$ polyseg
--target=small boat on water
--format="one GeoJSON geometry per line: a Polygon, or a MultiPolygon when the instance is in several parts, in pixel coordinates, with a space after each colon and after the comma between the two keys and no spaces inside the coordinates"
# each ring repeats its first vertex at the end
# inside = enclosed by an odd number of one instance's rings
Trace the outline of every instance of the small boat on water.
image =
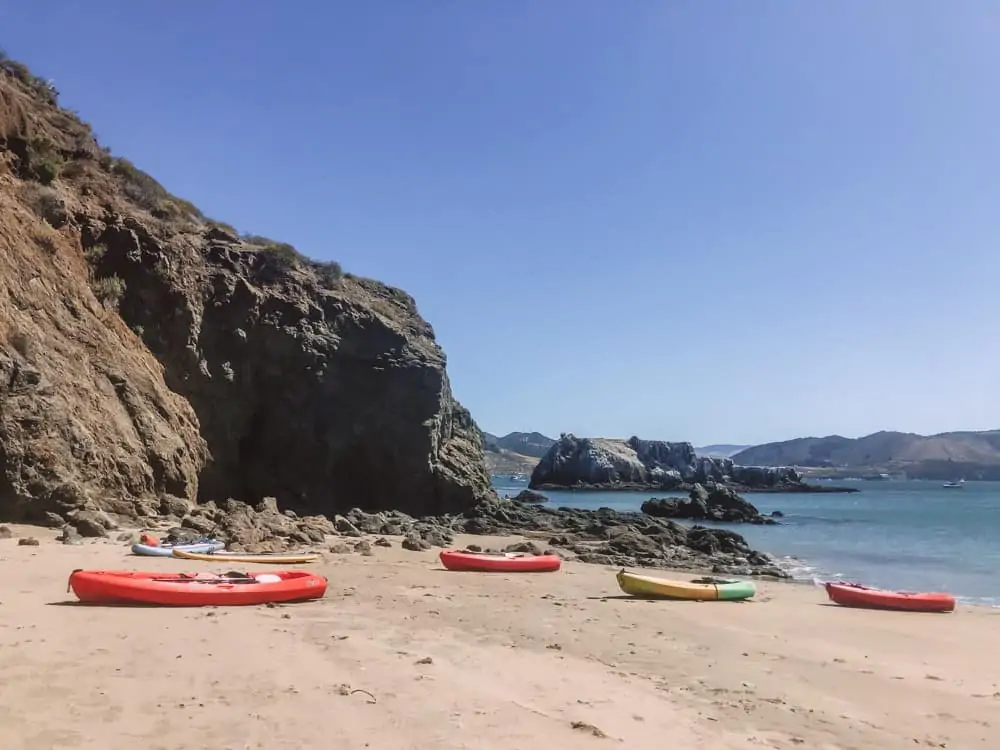
{"type": "Polygon", "coordinates": [[[960,489],[964,488],[965,484],[965,479],[961,479],[957,481],[946,482],[942,486],[943,488],[956,489],[960,489]]]}
{"type": "Polygon", "coordinates": [[[824,585],[830,599],[837,604],[848,607],[916,612],[941,613],[951,612],[955,609],[956,601],[953,595],[940,592],[897,592],[868,587],[857,583],[826,582],[824,585]]]}
{"type": "Polygon", "coordinates": [[[496,554],[465,551],[443,550],[439,556],[442,564],[447,570],[469,572],[554,572],[561,568],[561,557],[552,554],[538,555],[527,553],[506,553],[496,554]]]}
{"type": "Polygon", "coordinates": [[[328,581],[323,577],[303,570],[292,570],[263,573],[233,572],[220,574],[208,573],[185,574],[181,573],[84,570],[74,570],[70,577],[69,586],[81,602],[93,604],[136,604],[174,606],[250,605],[270,603],[287,603],[321,598],[325,593],[328,581]]]}
{"type": "Polygon", "coordinates": [[[707,579],[691,581],[677,581],[630,573],[623,569],[616,576],[618,584],[623,592],[635,597],[708,601],[727,600],[743,600],[754,596],[756,592],[755,586],[752,582],[720,579],[707,579]]]}

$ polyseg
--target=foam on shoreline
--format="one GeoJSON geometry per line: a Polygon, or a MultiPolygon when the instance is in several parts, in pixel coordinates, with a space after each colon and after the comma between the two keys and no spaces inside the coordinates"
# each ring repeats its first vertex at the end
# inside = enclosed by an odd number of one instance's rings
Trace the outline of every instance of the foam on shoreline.
{"type": "MultiPolygon", "coordinates": [[[[843,581],[847,579],[845,574],[826,571],[803,560],[792,556],[772,556],[777,567],[792,576],[790,583],[804,585],[821,587],[826,581],[843,581]]],[[[994,609],[1000,609],[1000,597],[974,597],[966,596],[953,592],[958,603],[967,606],[984,607],[994,609]]]]}

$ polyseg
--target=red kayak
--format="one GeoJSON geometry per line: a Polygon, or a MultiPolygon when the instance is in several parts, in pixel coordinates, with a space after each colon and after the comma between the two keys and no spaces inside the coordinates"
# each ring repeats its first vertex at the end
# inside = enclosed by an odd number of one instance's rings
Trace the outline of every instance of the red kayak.
{"type": "Polygon", "coordinates": [[[440,553],[440,559],[444,567],[451,571],[502,572],[550,572],[560,570],[561,560],[556,554],[536,555],[525,553],[506,553],[496,554],[445,550],[440,553]]]}
{"type": "Polygon", "coordinates": [[[248,605],[302,601],[321,598],[325,593],[328,581],[323,577],[303,570],[294,570],[259,573],[194,574],[149,572],[74,570],[68,584],[81,602],[100,604],[144,604],[170,606],[248,605]]]}
{"type": "Polygon", "coordinates": [[[872,588],[855,583],[840,583],[826,582],[825,587],[830,599],[840,605],[859,608],[882,609],[918,612],[931,612],[940,613],[954,611],[956,604],[955,596],[947,593],[922,593],[896,592],[872,588]]]}

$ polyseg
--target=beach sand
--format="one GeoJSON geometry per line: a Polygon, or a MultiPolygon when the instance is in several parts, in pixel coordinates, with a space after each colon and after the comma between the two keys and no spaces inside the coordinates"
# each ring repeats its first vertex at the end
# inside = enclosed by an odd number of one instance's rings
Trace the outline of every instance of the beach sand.
{"type": "Polygon", "coordinates": [[[18,546],[16,539],[0,541],[0,746],[5,750],[67,748],[198,749],[370,748],[381,750],[650,748],[808,748],[998,748],[1000,739],[1000,611],[965,607],[950,615],[899,614],[845,609],[830,605],[818,587],[761,581],[756,599],[745,603],[646,602],[622,597],[612,569],[568,562],[559,573],[528,575],[450,573],[440,568],[436,550],[420,553],[375,547],[373,556],[329,554],[313,568],[331,581],[327,596],[318,602],[274,607],[184,609],[77,607],[65,584],[72,569],[217,570],[211,563],[126,556],[127,545],[102,541],[63,547],[49,530],[13,528],[41,539],[39,547],[18,546]]]}

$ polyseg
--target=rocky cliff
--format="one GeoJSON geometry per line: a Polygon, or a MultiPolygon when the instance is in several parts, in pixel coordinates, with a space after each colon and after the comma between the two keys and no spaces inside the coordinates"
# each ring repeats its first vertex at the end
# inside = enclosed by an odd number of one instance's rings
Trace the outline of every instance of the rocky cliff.
{"type": "Polygon", "coordinates": [[[789,490],[806,488],[795,469],[779,467],[756,467],[736,466],[731,459],[697,456],[691,443],[644,440],[634,437],[627,440],[580,438],[568,434],[562,436],[548,451],[533,471],[529,485],[533,488],[560,487],[607,489],[692,489],[695,484],[715,483],[743,490],[789,490]]]}
{"type": "Polygon", "coordinates": [[[408,294],[377,282],[342,274],[337,264],[311,262],[287,244],[238,235],[231,227],[207,219],[191,204],[168,193],[153,178],[99,146],[88,125],[56,105],[56,91],[16,62],[0,60],[0,518],[55,523],[82,508],[151,516],[166,506],[230,497],[253,502],[274,495],[284,508],[329,514],[356,506],[368,509],[396,508],[418,515],[461,511],[493,495],[484,465],[482,438],[470,415],[452,396],[442,350],[408,294]]]}

